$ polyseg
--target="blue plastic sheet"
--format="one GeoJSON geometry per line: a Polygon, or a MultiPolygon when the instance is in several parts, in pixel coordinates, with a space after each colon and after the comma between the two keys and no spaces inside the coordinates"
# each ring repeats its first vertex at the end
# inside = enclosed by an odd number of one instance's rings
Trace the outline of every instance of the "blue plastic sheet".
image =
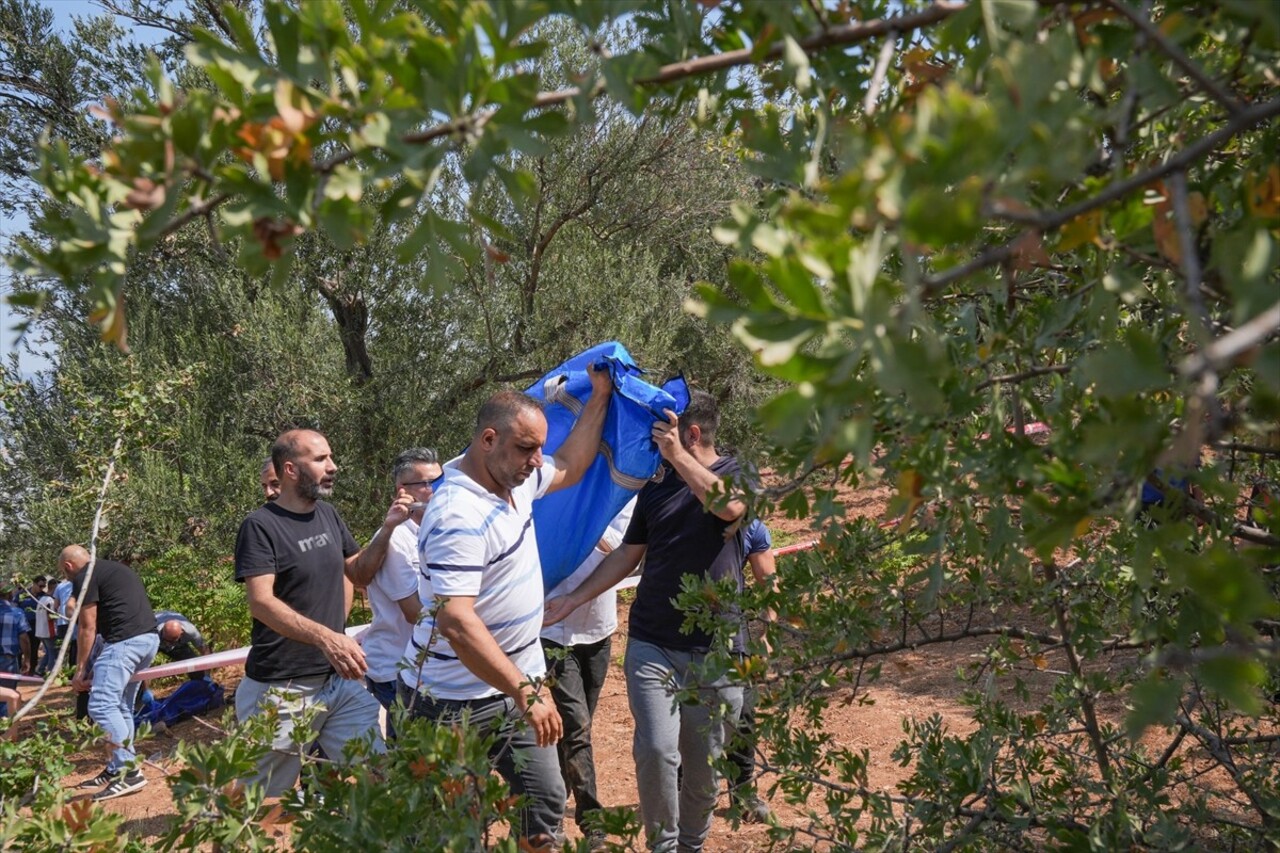
{"type": "Polygon", "coordinates": [[[608,366],[616,390],[602,431],[602,450],[580,482],[535,502],[533,513],[545,587],[549,591],[574,571],[590,552],[612,519],[656,471],[662,459],[650,436],[654,420],[666,420],[665,408],[682,415],[689,402],[689,390],[683,378],[678,376],[659,388],[644,381],[641,370],[621,343],[608,342],[590,348],[553,369],[527,389],[528,394],[545,402],[548,431],[544,452],[552,455],[568,435],[592,391],[588,368],[594,365],[608,366]]]}

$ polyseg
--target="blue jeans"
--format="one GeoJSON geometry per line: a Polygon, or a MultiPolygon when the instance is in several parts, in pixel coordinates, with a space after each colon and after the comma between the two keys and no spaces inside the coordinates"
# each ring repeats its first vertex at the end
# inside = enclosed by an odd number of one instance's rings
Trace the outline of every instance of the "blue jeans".
{"type": "Polygon", "coordinates": [[[399,678],[384,682],[375,681],[366,676],[365,683],[368,690],[387,713],[386,722],[386,736],[388,741],[395,738],[394,724],[390,713],[396,702],[399,678]]]}
{"type": "Polygon", "coordinates": [[[566,801],[566,791],[560,770],[558,755],[555,746],[539,747],[531,728],[526,724],[513,699],[503,695],[474,700],[434,700],[401,684],[399,688],[400,702],[408,708],[410,719],[426,718],[448,726],[457,726],[466,723],[484,735],[495,732],[499,735],[490,750],[489,756],[498,772],[507,782],[513,793],[525,800],[520,816],[520,834],[525,840],[547,835],[557,846],[563,839],[562,823],[566,801]]]}
{"type": "Polygon", "coordinates": [[[112,756],[106,767],[108,773],[118,773],[136,758],[132,747],[135,729],[132,706],[142,683],[129,681],[133,675],[150,664],[158,651],[159,637],[155,632],[148,632],[114,643],[105,643],[94,665],[93,681],[88,700],[88,712],[91,719],[101,727],[112,745],[112,756]]]}
{"type": "Polygon", "coordinates": [[[722,679],[706,685],[698,683],[695,667],[703,662],[703,654],[660,647],[630,637],[624,660],[628,698],[634,722],[633,746],[641,819],[652,851],[701,851],[710,829],[720,781],[711,762],[723,754],[727,726],[732,726],[741,709],[743,689],[722,679]],[[678,704],[675,689],[697,689],[697,703],[678,704]],[[717,705],[723,713],[712,713],[717,705]],[[682,781],[676,781],[682,768],[682,781]]]}
{"type": "Polygon", "coordinates": [[[50,637],[38,639],[41,649],[41,656],[37,668],[37,674],[42,675],[47,674],[51,669],[56,658],[57,653],[56,638],[50,637]]]}

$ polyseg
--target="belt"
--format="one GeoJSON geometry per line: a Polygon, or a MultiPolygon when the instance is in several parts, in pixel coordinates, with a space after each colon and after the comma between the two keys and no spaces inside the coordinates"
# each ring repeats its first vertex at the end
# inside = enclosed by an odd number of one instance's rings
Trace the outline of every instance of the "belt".
{"type": "MultiPolygon", "coordinates": [[[[416,640],[411,638],[410,642],[414,647],[420,651],[424,651],[429,657],[440,660],[459,660],[456,656],[446,654],[429,649],[419,644],[416,640]]],[[[508,657],[512,657],[539,643],[540,638],[536,637],[531,641],[516,649],[502,652],[508,657]]]]}

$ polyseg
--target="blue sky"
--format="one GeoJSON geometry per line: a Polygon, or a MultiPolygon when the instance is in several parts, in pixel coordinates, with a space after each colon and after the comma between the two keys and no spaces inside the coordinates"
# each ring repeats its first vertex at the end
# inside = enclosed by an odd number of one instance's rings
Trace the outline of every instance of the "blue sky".
{"type": "MultiPolygon", "coordinates": [[[[0,355],[6,359],[11,352],[18,351],[21,371],[29,373],[46,367],[49,361],[39,352],[33,353],[26,351],[28,346],[18,347],[17,333],[13,330],[16,320],[0,299],[0,355]]],[[[42,0],[41,4],[55,13],[55,25],[63,32],[70,32],[74,18],[101,14],[103,10],[87,0],[42,0]]],[[[5,242],[13,235],[23,229],[27,224],[25,219],[0,218],[0,241],[5,242]]],[[[0,295],[7,295],[10,286],[9,281],[10,272],[5,268],[0,274],[0,295]]]]}

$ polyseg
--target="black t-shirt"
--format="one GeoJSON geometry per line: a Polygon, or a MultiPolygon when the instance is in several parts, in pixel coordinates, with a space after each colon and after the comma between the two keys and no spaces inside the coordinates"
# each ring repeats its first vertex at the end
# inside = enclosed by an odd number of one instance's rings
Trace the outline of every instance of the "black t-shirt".
{"type": "MultiPolygon", "coordinates": [[[[97,630],[106,643],[115,643],[148,633],[154,633],[156,629],[155,619],[151,605],[141,580],[133,570],[122,563],[98,558],[83,603],[85,605],[97,604],[97,630]]],[[[72,598],[79,596],[87,569],[83,569],[71,579],[73,583],[72,598]]]]}
{"type": "MultiPolygon", "coordinates": [[[[623,540],[625,544],[646,544],[643,570],[629,617],[629,636],[663,647],[687,651],[707,649],[711,641],[710,635],[702,631],[681,633],[684,616],[672,603],[680,592],[683,575],[716,579],[733,578],[739,591],[743,590],[744,539],[741,529],[727,539],[724,534],[731,525],[707,510],[672,467],[664,462],[662,480],[647,483],[639,494],[635,510],[623,540]]],[[[721,456],[709,469],[720,478],[734,478],[740,474],[740,467],[732,456],[721,456]]],[[[742,638],[740,633],[734,648],[741,651],[742,638]]]]}
{"type": "MultiPolygon", "coordinates": [[[[344,630],[345,614],[343,571],[345,558],[360,550],[334,507],[319,501],[311,512],[298,515],[269,502],[249,515],[241,525],[235,547],[235,578],[242,583],[248,577],[270,574],[275,575],[273,590],[276,597],[302,616],[336,631],[344,630]]],[[[251,646],[245,668],[246,675],[258,681],[270,682],[331,674],[333,669],[320,648],[285,638],[255,618],[252,623],[251,646]]]]}

